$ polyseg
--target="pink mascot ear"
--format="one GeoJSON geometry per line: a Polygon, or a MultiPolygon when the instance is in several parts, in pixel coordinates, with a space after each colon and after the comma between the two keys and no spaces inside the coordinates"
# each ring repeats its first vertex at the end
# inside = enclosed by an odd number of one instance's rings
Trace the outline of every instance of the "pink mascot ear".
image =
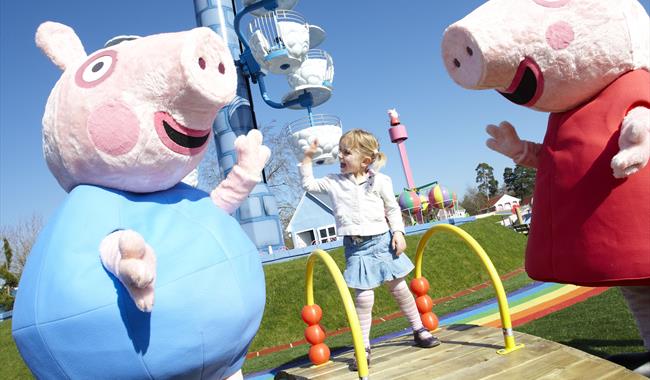
{"type": "Polygon", "coordinates": [[[65,25],[54,22],[48,21],[41,24],[37,29],[35,38],[36,44],[57,66],[63,70],[75,63],[84,60],[87,56],[82,44],[73,29],[65,25]]]}

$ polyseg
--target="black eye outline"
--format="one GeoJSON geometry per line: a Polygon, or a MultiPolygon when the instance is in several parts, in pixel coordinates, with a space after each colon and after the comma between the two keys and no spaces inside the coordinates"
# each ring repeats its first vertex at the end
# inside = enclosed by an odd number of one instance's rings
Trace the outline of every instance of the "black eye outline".
{"type": "Polygon", "coordinates": [[[105,50],[97,53],[86,60],[77,71],[75,77],[75,83],[81,87],[88,88],[96,86],[110,76],[114,70],[117,62],[117,52],[114,50],[105,50]]]}

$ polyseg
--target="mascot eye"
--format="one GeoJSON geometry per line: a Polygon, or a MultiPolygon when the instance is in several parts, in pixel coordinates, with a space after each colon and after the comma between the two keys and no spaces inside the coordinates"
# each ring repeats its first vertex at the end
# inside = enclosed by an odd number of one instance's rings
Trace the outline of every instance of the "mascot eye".
{"type": "Polygon", "coordinates": [[[87,87],[92,87],[98,84],[108,77],[113,71],[117,60],[115,51],[103,51],[88,59],[79,69],[76,75],[76,82],[79,86],[89,88],[87,87]]]}
{"type": "Polygon", "coordinates": [[[82,74],[82,78],[87,82],[91,82],[95,81],[99,79],[107,73],[113,63],[112,57],[107,55],[99,57],[91,62],[86,68],[82,74]]]}

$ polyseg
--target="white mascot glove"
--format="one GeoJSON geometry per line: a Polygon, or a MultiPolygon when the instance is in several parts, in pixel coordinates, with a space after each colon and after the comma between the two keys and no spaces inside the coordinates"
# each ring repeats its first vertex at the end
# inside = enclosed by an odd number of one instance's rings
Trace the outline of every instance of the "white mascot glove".
{"type": "Polygon", "coordinates": [[[491,149],[500,153],[514,160],[516,158],[522,154],[524,150],[524,142],[519,137],[513,126],[508,121],[503,121],[497,126],[493,125],[489,125],[486,127],[486,131],[491,137],[486,141],[486,145],[491,149]]]}
{"type": "Polygon", "coordinates": [[[526,141],[521,140],[513,126],[508,121],[502,121],[499,126],[491,125],[486,126],[486,131],[491,137],[486,141],[486,145],[491,149],[505,155],[513,160],[516,164],[527,167],[536,168],[538,164],[538,160],[537,155],[542,145],[526,141]]]}
{"type": "Polygon", "coordinates": [[[112,233],[103,239],[99,247],[102,263],[106,269],[119,279],[128,291],[138,309],[144,312],[151,312],[154,302],[154,287],[156,276],[156,259],[155,252],[145,241],[140,234],[132,230],[120,230],[112,233]]]}
{"type": "Polygon", "coordinates": [[[234,143],[237,156],[237,163],[233,168],[225,179],[210,193],[210,197],[216,205],[224,210],[228,213],[234,212],[248,196],[258,182],[262,181],[262,171],[271,154],[270,149],[262,144],[263,136],[258,130],[254,129],[249,131],[247,135],[242,135],[236,138],[234,143]]]}
{"type": "Polygon", "coordinates": [[[619,178],[624,178],[642,169],[648,162],[650,155],[650,109],[643,107],[636,107],[629,112],[623,120],[619,140],[619,145],[620,151],[613,158],[611,162],[614,177],[619,178]]]}
{"type": "Polygon", "coordinates": [[[241,167],[246,174],[259,180],[261,180],[261,174],[271,154],[270,149],[262,144],[263,137],[260,131],[253,129],[246,135],[238,136],[234,143],[237,154],[237,165],[241,167]]]}

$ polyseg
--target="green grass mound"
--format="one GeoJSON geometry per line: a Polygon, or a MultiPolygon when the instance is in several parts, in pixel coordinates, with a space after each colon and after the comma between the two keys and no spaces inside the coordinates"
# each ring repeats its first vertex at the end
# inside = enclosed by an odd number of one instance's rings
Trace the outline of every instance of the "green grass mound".
{"type": "MultiPolygon", "coordinates": [[[[634,322],[618,290],[613,288],[603,294],[515,329],[565,344],[599,356],[643,350],[634,322]]],[[[305,302],[305,275],[307,258],[264,266],[267,288],[267,302],[260,329],[250,348],[252,352],[301,340],[306,326],[300,318],[300,312],[305,302]]],[[[423,263],[423,274],[431,284],[429,295],[434,299],[448,296],[489,280],[489,275],[474,252],[455,234],[440,231],[430,239],[426,248],[423,263]]],[[[461,225],[462,229],[476,239],[490,257],[499,274],[505,274],[522,267],[526,237],[498,224],[500,217],[492,217],[461,225]]],[[[317,261],[314,273],[314,288],[315,300],[323,309],[322,326],[328,333],[348,326],[340,295],[324,263],[317,261]]],[[[31,374],[22,361],[11,336],[11,320],[0,323],[0,379],[31,379],[31,374]]],[[[248,373],[276,367],[296,358],[304,358],[310,346],[302,345],[295,348],[247,360],[243,372],[248,373]]],[[[490,287],[436,306],[433,311],[439,315],[444,315],[494,297],[494,289],[490,287]]],[[[400,310],[385,288],[380,286],[377,290],[373,317],[378,318],[400,310]]],[[[404,317],[373,326],[372,337],[380,336],[406,328],[408,324],[404,317]]],[[[524,273],[503,281],[507,292],[515,290],[531,281],[524,273]]],[[[351,335],[346,333],[326,339],[327,344],[333,349],[351,346],[351,335]]],[[[415,251],[421,235],[407,236],[408,249],[406,253],[414,261],[415,251]]],[[[343,248],[329,252],[342,272],[344,268],[343,248]]],[[[412,272],[407,281],[413,278],[412,272]]]]}
{"type": "MultiPolygon", "coordinates": [[[[283,263],[265,265],[265,270],[267,289],[267,302],[260,329],[249,350],[254,351],[303,339],[305,325],[300,316],[301,309],[306,304],[305,287],[306,257],[283,263]]],[[[424,253],[422,274],[428,279],[431,286],[429,294],[433,299],[447,296],[488,280],[489,276],[482,263],[473,251],[457,235],[446,232],[438,232],[430,238],[424,253]]],[[[522,267],[526,237],[498,224],[500,217],[490,217],[459,226],[476,239],[490,257],[499,274],[501,275],[522,267]]],[[[319,304],[324,312],[321,326],[328,332],[348,326],[341,298],[333,280],[324,263],[318,261],[315,266],[314,275],[314,293],[315,303],[319,304]]],[[[383,285],[376,290],[373,317],[379,317],[399,311],[398,306],[383,285]]],[[[414,263],[416,248],[421,235],[406,236],[408,248],[406,253],[414,263]]],[[[345,268],[345,261],[342,247],[329,252],[342,272],[345,268]]],[[[407,283],[414,277],[414,270],[407,278],[407,283]]]]}

